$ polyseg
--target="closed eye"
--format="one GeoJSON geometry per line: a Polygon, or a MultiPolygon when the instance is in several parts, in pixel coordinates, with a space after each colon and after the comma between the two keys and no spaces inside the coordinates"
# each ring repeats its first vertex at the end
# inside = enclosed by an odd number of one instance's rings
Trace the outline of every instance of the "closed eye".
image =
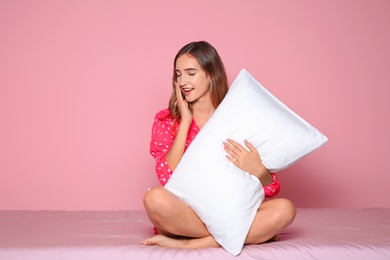
{"type": "MultiPolygon", "coordinates": [[[[195,76],[197,71],[195,70],[197,69],[191,68],[187,68],[189,69],[185,69],[185,73],[186,71],[188,75],[191,76],[195,76]]],[[[180,71],[178,70],[176,70],[176,76],[177,78],[181,76],[182,75],[180,71]]]]}
{"type": "Polygon", "coordinates": [[[189,68],[185,70],[188,74],[188,75],[192,76],[196,75],[197,70],[193,68],[189,68]]]}

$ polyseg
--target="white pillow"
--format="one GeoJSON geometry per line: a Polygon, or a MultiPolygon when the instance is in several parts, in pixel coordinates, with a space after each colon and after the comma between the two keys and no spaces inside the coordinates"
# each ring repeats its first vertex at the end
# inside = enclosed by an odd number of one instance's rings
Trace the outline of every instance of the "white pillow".
{"type": "Polygon", "coordinates": [[[257,210],[264,198],[264,189],[257,178],[241,170],[227,160],[226,153],[223,148],[223,142],[229,137],[244,146],[244,140],[246,139],[255,146],[261,157],[263,164],[270,170],[275,172],[285,168],[292,164],[302,157],[328,142],[326,137],[283,104],[251,76],[246,70],[242,69],[230,88],[224,100],[198,134],[183,156],[179,164],[165,187],[192,208],[205,224],[209,231],[220,245],[233,255],[238,255],[241,251],[257,210]]]}

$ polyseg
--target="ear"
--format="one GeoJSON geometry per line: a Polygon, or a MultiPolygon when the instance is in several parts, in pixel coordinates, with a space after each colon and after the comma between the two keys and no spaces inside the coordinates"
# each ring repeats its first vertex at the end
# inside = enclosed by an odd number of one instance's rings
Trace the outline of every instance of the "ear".
{"type": "Polygon", "coordinates": [[[209,73],[206,73],[206,77],[208,80],[210,84],[213,80],[212,77],[209,73]]]}

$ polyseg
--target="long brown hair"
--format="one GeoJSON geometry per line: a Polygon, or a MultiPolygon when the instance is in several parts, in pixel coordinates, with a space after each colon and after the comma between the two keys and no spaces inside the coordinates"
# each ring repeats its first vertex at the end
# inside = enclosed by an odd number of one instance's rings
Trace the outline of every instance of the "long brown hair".
{"type": "MultiPolygon", "coordinates": [[[[226,72],[222,61],[216,49],[212,45],[205,41],[198,41],[196,42],[192,42],[182,47],[175,57],[173,65],[172,92],[169,102],[169,106],[170,114],[174,122],[173,127],[176,121],[180,121],[181,116],[179,109],[177,105],[177,101],[175,87],[175,83],[177,80],[177,76],[175,72],[176,61],[180,56],[184,54],[188,54],[197,59],[202,69],[210,76],[211,80],[211,89],[210,87],[212,102],[216,109],[222,101],[226,94],[228,90],[228,82],[226,72]]],[[[189,104],[190,110],[191,108],[191,104],[189,104]]]]}

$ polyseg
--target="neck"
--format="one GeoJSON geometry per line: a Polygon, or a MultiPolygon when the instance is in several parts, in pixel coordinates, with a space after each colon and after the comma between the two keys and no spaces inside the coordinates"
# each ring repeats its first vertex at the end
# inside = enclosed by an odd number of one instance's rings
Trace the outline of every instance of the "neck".
{"type": "Polygon", "coordinates": [[[197,107],[193,107],[192,111],[193,117],[199,128],[202,128],[203,126],[208,120],[214,112],[215,110],[215,108],[211,105],[212,106],[197,107]]]}

